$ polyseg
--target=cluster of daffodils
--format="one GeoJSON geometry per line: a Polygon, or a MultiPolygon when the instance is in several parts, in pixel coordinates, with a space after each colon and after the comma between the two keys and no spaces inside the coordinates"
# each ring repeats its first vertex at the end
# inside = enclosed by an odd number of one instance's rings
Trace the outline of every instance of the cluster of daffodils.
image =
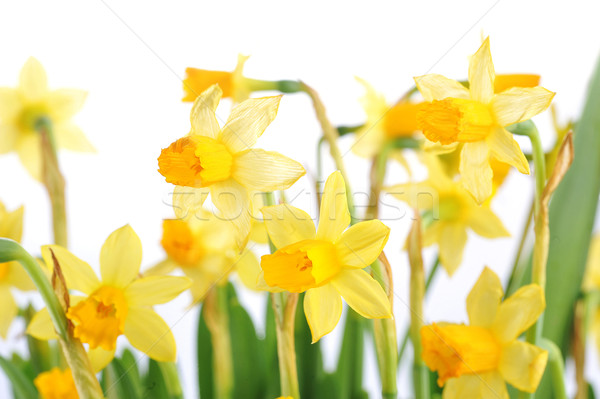
{"type": "MultiPolygon", "coordinates": [[[[156,241],[164,253],[161,260],[142,269],[142,242],[129,224],[115,230],[102,245],[97,268],[76,256],[80,249],[67,249],[64,184],[56,148],[86,151],[94,149],[71,119],[85,101],[85,91],[48,89],[45,71],[33,57],[24,65],[17,88],[0,88],[0,153],[15,151],[31,175],[45,184],[51,201],[55,242],[42,246],[35,259],[19,245],[23,231],[23,206],[10,212],[0,203],[0,338],[9,340],[27,334],[30,358],[12,362],[0,357],[0,367],[9,375],[19,398],[63,399],[117,397],[183,398],[176,365],[178,349],[189,350],[185,342],[176,342],[172,327],[154,308],[184,295],[190,298],[177,319],[197,313],[196,345],[199,389],[202,398],[230,399],[237,398],[364,397],[361,379],[364,343],[373,343],[384,399],[398,396],[398,371],[407,341],[413,346],[414,396],[418,399],[509,398],[507,383],[526,396],[544,390],[542,380],[548,364],[560,371],[561,350],[542,334],[546,305],[545,286],[549,246],[548,201],[572,160],[567,158],[571,134],[557,134],[567,145],[557,144],[546,158],[552,162],[548,182],[533,138],[536,177],[535,234],[531,283],[526,284],[518,261],[506,288],[492,268],[486,266],[465,301],[469,325],[432,320],[424,310],[425,295],[439,263],[451,279],[462,265],[470,231],[487,240],[512,236],[492,207],[512,168],[529,175],[531,164],[511,132],[538,133],[530,119],[548,108],[555,94],[538,85],[540,76],[528,74],[495,75],[488,38],[470,59],[467,81],[460,82],[435,74],[415,77],[415,86],[392,105],[365,80],[357,79],[366,91],[362,103],[367,117],[363,125],[334,129],[315,90],[300,81],[263,81],[242,75],[247,56],[240,56],[233,72],[187,68],[183,102],[191,102],[190,129],[159,151],[157,166],[172,196],[172,215],[155,223],[163,229],[156,241]],[[284,96],[251,97],[257,91],[309,94],[335,164],[318,193],[313,196],[320,213],[313,215],[288,203],[285,190],[302,183],[305,167],[286,155],[254,147],[262,134],[286,134],[271,126],[284,96]],[[354,133],[353,154],[372,160],[370,209],[363,215],[354,207],[352,183],[337,142],[338,135],[354,133]],[[378,197],[383,190],[412,209],[415,221],[407,239],[389,234],[399,224],[408,227],[408,218],[384,224],[378,217],[378,197]],[[332,374],[322,366],[321,339],[337,328],[344,331],[337,370],[332,374]],[[266,322],[258,329],[243,304],[244,291],[266,298],[266,322]],[[397,284],[401,267],[385,255],[406,250],[411,268],[408,287],[397,284]],[[408,332],[402,341],[396,299],[406,290],[410,299],[408,332]],[[46,306],[36,310],[20,302],[18,291],[38,291],[46,306]],[[433,245],[437,261],[426,280],[422,250],[433,245]],[[388,164],[396,162],[407,170],[408,181],[388,173],[388,164]],[[233,104],[227,120],[220,120],[217,110],[223,97],[233,104]],[[15,335],[17,318],[25,319],[26,328],[15,335]],[[417,179],[413,167],[426,169],[426,177],[417,179]],[[137,367],[143,357],[148,357],[148,367],[137,367]]],[[[600,305],[597,238],[591,248],[582,294],[593,311],[600,305]]],[[[471,265],[460,272],[476,278],[471,265]]],[[[553,393],[563,399],[560,383],[553,393]]]]}

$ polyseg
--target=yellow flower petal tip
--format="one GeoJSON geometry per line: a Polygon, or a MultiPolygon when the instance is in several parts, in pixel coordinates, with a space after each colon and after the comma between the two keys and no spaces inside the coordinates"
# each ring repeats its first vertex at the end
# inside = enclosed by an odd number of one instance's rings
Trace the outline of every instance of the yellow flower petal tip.
{"type": "Polygon", "coordinates": [[[14,88],[0,88],[0,128],[3,137],[0,146],[0,153],[16,152],[24,166],[35,179],[42,180],[42,144],[40,130],[50,123],[52,136],[58,148],[84,152],[94,152],[94,148],[76,125],[71,122],[72,117],[79,112],[83,105],[87,96],[86,92],[74,89],[65,89],[49,90],[46,73],[40,62],[32,57],[27,60],[20,73],[18,86],[14,88]]]}
{"type": "Polygon", "coordinates": [[[70,369],[61,370],[58,368],[54,368],[51,370],[40,374],[34,379],[34,384],[40,395],[41,399],[79,399],[79,397],[72,374],[70,369]]]}
{"type": "MultiPolygon", "coordinates": [[[[503,294],[499,277],[490,269],[486,267],[468,297],[466,306],[471,325],[442,323],[435,323],[422,327],[421,334],[423,349],[422,358],[430,369],[439,373],[438,385],[446,387],[449,392],[471,382],[471,376],[488,375],[495,375],[500,389],[506,390],[505,383],[509,383],[519,389],[528,392],[535,391],[544,372],[548,357],[548,352],[526,342],[519,341],[518,336],[531,326],[542,313],[544,306],[543,296],[538,285],[530,285],[523,287],[505,301],[501,302],[503,294]]],[[[483,388],[486,392],[493,388],[489,385],[483,388]]],[[[487,396],[482,392],[483,397],[487,396]]]]}
{"type": "Polygon", "coordinates": [[[293,292],[305,292],[304,309],[314,342],[333,330],[341,315],[343,297],[349,305],[360,314],[368,318],[382,318],[391,317],[391,304],[383,288],[367,273],[361,269],[369,265],[377,259],[389,237],[389,228],[377,220],[361,222],[349,228],[350,220],[347,204],[345,181],[338,170],[330,175],[325,184],[320,210],[319,225],[317,230],[312,220],[305,212],[286,204],[264,208],[265,222],[268,234],[278,248],[275,253],[261,257],[262,276],[268,286],[293,292]]]}
{"type": "Polygon", "coordinates": [[[417,87],[427,102],[420,109],[417,114],[417,123],[420,129],[428,140],[445,145],[456,143],[464,143],[461,153],[460,171],[465,187],[479,203],[483,203],[494,192],[491,181],[493,175],[490,165],[491,159],[514,166],[522,173],[529,173],[528,163],[518,144],[505,127],[531,118],[548,108],[555,93],[533,84],[539,81],[538,75],[512,75],[501,78],[496,85],[496,77],[490,51],[489,38],[486,38],[480,48],[471,58],[469,64],[469,90],[458,82],[433,74],[415,78],[417,87]]]}
{"type": "Polygon", "coordinates": [[[240,102],[245,100],[249,97],[251,90],[248,80],[243,75],[243,67],[249,56],[239,55],[237,65],[233,72],[207,70],[188,67],[185,71],[186,75],[183,81],[184,96],[182,101],[187,102],[194,102],[199,96],[203,92],[213,85],[217,85],[221,88],[223,97],[227,98],[231,98],[236,102],[240,102]]]}

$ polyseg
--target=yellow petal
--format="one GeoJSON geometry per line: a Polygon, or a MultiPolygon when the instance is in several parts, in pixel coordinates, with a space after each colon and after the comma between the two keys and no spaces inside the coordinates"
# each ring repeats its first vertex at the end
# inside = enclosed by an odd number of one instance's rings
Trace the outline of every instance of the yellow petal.
{"type": "Polygon", "coordinates": [[[241,249],[246,245],[251,228],[252,206],[251,200],[247,189],[233,179],[228,179],[226,181],[215,183],[210,186],[211,198],[215,206],[221,213],[222,219],[231,222],[236,230],[236,242],[241,249]]]}
{"type": "Polygon", "coordinates": [[[172,362],[176,361],[176,345],[175,340],[170,328],[160,316],[151,309],[147,308],[135,307],[130,309],[125,324],[124,333],[132,346],[145,353],[151,358],[157,361],[166,362],[172,362]]]}
{"type": "Polygon", "coordinates": [[[494,85],[494,90],[497,94],[513,87],[534,87],[539,85],[540,79],[540,75],[534,74],[499,74],[495,76],[494,85]]]}
{"type": "Polygon", "coordinates": [[[18,91],[12,88],[0,87],[0,120],[4,123],[9,123],[14,121],[19,115],[22,109],[23,105],[18,91]]]}
{"type": "Polygon", "coordinates": [[[312,338],[312,344],[318,341],[324,336],[331,332],[338,323],[342,312],[342,303],[340,295],[331,284],[327,284],[321,287],[314,288],[307,290],[304,299],[304,310],[307,321],[311,330],[312,338]]]}
{"type": "Polygon", "coordinates": [[[414,78],[415,84],[426,101],[441,100],[449,97],[467,99],[470,97],[469,90],[460,83],[456,81],[437,74],[429,74],[414,78]]]}
{"type": "Polygon", "coordinates": [[[480,206],[476,206],[471,209],[468,224],[469,226],[474,232],[483,237],[488,238],[509,237],[510,233],[506,229],[502,222],[493,212],[489,207],[484,205],[480,206]]]}
{"type": "Polygon", "coordinates": [[[479,49],[471,58],[469,64],[469,69],[468,78],[470,86],[470,93],[472,99],[483,103],[487,103],[491,100],[494,93],[494,86],[495,74],[490,49],[489,39],[487,37],[479,49]]]}
{"type": "Polygon", "coordinates": [[[19,91],[27,100],[32,101],[40,100],[47,94],[47,78],[46,73],[42,65],[37,59],[30,57],[26,62],[21,71],[19,79],[19,91]]]}
{"type": "Polygon", "coordinates": [[[548,352],[538,347],[528,343],[519,341],[514,341],[504,346],[499,366],[499,370],[503,378],[510,384],[522,391],[531,393],[535,392],[544,373],[548,358],[548,352]]]}
{"type": "Polygon", "coordinates": [[[55,331],[54,326],[47,308],[44,308],[35,314],[27,327],[26,333],[40,340],[46,340],[57,339],[58,337],[55,331]]]}
{"type": "Polygon", "coordinates": [[[338,259],[342,267],[363,268],[369,265],[375,261],[382,251],[389,237],[390,229],[378,220],[371,220],[361,222],[351,227],[343,233],[340,239],[335,245],[338,259]]]}
{"type": "Polygon", "coordinates": [[[69,119],[75,115],[82,108],[87,96],[87,92],[76,89],[59,89],[49,92],[46,100],[49,114],[53,122],[61,122],[69,119]]]}
{"type": "Polygon", "coordinates": [[[343,269],[336,277],[331,280],[331,283],[352,309],[361,315],[366,318],[388,318],[392,316],[391,304],[385,292],[379,283],[372,278],[367,272],[360,270],[343,269]]]}
{"type": "Polygon", "coordinates": [[[427,181],[419,183],[408,183],[395,185],[386,189],[386,191],[398,199],[407,203],[410,207],[419,211],[423,211],[431,209],[439,203],[439,195],[438,188],[433,185],[431,181],[427,181]]]}
{"type": "Polygon", "coordinates": [[[450,277],[452,276],[462,262],[464,248],[467,240],[467,233],[465,227],[457,223],[453,223],[451,224],[447,224],[443,227],[441,227],[439,239],[439,252],[440,262],[450,277]]]}
{"type": "Polygon", "coordinates": [[[42,256],[48,268],[52,271],[54,264],[51,252],[52,251],[59,263],[69,289],[73,289],[89,295],[100,286],[100,282],[90,265],[77,257],[63,247],[56,245],[48,245],[42,247],[42,256]]]}
{"type": "Polygon", "coordinates": [[[96,347],[98,348],[88,350],[88,357],[90,361],[93,370],[97,373],[104,369],[113,359],[116,351],[110,351],[100,348],[102,347],[96,347]]]}
{"type": "Polygon", "coordinates": [[[143,277],[156,276],[162,276],[166,275],[170,273],[177,268],[177,265],[172,259],[168,258],[147,269],[143,273],[143,277]]]}
{"type": "Polygon", "coordinates": [[[511,165],[517,168],[521,173],[528,174],[530,173],[529,164],[520,147],[511,134],[505,128],[500,128],[495,130],[485,139],[488,145],[492,154],[496,158],[500,161],[511,165]]]}
{"type": "Polygon", "coordinates": [[[2,209],[0,209],[0,215],[4,214],[1,221],[0,226],[0,237],[8,238],[16,241],[20,243],[22,236],[24,207],[22,206],[15,210],[11,212],[5,212],[2,205],[2,209]]]}
{"type": "Polygon", "coordinates": [[[17,288],[22,291],[28,291],[35,290],[36,287],[29,275],[21,265],[20,263],[16,262],[8,262],[8,268],[7,273],[4,277],[4,282],[13,287],[17,288]]]}
{"type": "Polygon", "coordinates": [[[124,288],[135,279],[139,272],[142,258],[142,246],[139,238],[133,229],[128,224],[112,232],[103,245],[100,254],[100,266],[103,283],[109,284],[119,288],[124,288]]]}
{"type": "Polygon", "coordinates": [[[477,399],[509,399],[509,397],[506,385],[499,373],[495,372],[489,372],[478,375],[470,374],[462,375],[461,377],[448,380],[443,391],[443,399],[464,399],[468,398],[477,399]]]}
{"type": "Polygon", "coordinates": [[[195,188],[184,186],[175,186],[173,193],[173,209],[177,218],[180,219],[189,219],[197,216],[201,216],[203,212],[202,207],[210,192],[210,187],[195,188]]]}
{"type": "Polygon", "coordinates": [[[11,125],[0,125],[0,154],[5,154],[16,150],[16,146],[19,134],[18,130],[15,126],[11,125]]]}
{"type": "Polygon", "coordinates": [[[191,280],[185,277],[169,276],[152,276],[141,278],[136,280],[125,289],[125,295],[129,306],[150,306],[169,302],[175,298],[191,286],[191,280]]]}
{"type": "Polygon", "coordinates": [[[479,142],[465,143],[462,150],[459,170],[461,175],[461,179],[464,186],[473,196],[479,204],[483,203],[492,193],[492,184],[493,172],[490,166],[489,159],[489,149],[487,144],[483,141],[477,141],[479,142]]]}
{"type": "Polygon", "coordinates": [[[384,125],[385,121],[384,116],[390,109],[384,96],[378,92],[366,81],[356,76],[356,80],[365,88],[365,94],[361,99],[361,104],[367,116],[367,120],[363,128],[359,129],[355,134],[355,141],[352,147],[353,152],[362,157],[371,158],[381,149],[385,139],[384,125]]]}
{"type": "Polygon", "coordinates": [[[217,107],[222,96],[222,89],[217,85],[213,85],[198,96],[194,102],[190,116],[192,130],[193,134],[210,137],[216,139],[220,132],[220,127],[215,114],[217,107]]]}
{"type": "Polygon", "coordinates": [[[305,171],[301,164],[291,159],[276,152],[270,152],[260,149],[250,149],[237,154],[234,158],[232,170],[232,177],[240,183],[249,189],[264,192],[280,190],[284,190],[288,188],[304,175],[305,171]]]}
{"type": "Polygon", "coordinates": [[[39,181],[42,179],[42,166],[41,141],[39,136],[37,133],[29,132],[28,133],[20,134],[17,139],[16,146],[17,153],[21,162],[33,178],[39,181]]]}
{"type": "Polygon", "coordinates": [[[467,312],[469,317],[470,325],[482,327],[490,327],[494,321],[497,311],[502,299],[503,295],[502,285],[498,276],[489,268],[485,267],[479,278],[469,294],[467,298],[467,312]]]}
{"type": "Polygon", "coordinates": [[[345,182],[340,171],[336,171],[329,176],[325,184],[321,202],[319,222],[317,232],[317,239],[336,241],[348,226],[351,220],[347,202],[345,182]]]}
{"type": "Polygon", "coordinates": [[[274,205],[276,206],[263,207],[261,211],[263,215],[265,226],[269,236],[276,248],[282,248],[300,241],[310,239],[314,239],[316,234],[313,220],[307,213],[299,209],[288,204],[274,205]]]}
{"type": "Polygon", "coordinates": [[[235,267],[238,275],[245,286],[250,289],[255,290],[259,290],[258,285],[259,274],[260,274],[262,270],[260,266],[259,262],[256,256],[252,251],[246,250],[240,256],[235,262],[235,267]]]}
{"type": "Polygon", "coordinates": [[[425,228],[422,233],[422,246],[427,247],[439,242],[440,240],[441,233],[445,224],[439,222],[435,222],[425,228]]]}
{"type": "Polygon", "coordinates": [[[498,124],[502,126],[506,126],[523,121],[528,120],[548,108],[555,94],[552,92],[542,87],[524,88],[515,87],[495,95],[491,103],[492,109],[495,114],[498,124]]]}
{"type": "Polygon", "coordinates": [[[58,148],[81,152],[95,152],[95,148],[88,140],[85,135],[79,127],[69,122],[55,125],[54,132],[58,148]]]}
{"type": "Polygon", "coordinates": [[[516,339],[519,335],[533,325],[543,312],[545,307],[545,300],[543,290],[538,285],[530,284],[519,289],[509,298],[502,303],[499,308],[495,319],[492,328],[498,339],[502,342],[509,342],[516,339]]]}
{"type": "Polygon", "coordinates": [[[242,54],[238,54],[238,60],[231,77],[233,84],[233,89],[232,98],[235,103],[239,103],[249,98],[251,90],[246,83],[245,85],[245,79],[243,75],[243,69],[246,62],[250,57],[242,54]]]}
{"type": "Polygon", "coordinates": [[[236,153],[253,147],[257,140],[263,133],[276,116],[281,96],[249,99],[236,106],[232,111],[221,133],[221,140],[228,148],[231,153],[236,153]]]}
{"type": "Polygon", "coordinates": [[[18,308],[16,303],[12,295],[8,286],[0,286],[0,302],[1,306],[0,317],[0,337],[6,339],[8,331],[12,322],[16,316],[18,312],[18,308]]]}

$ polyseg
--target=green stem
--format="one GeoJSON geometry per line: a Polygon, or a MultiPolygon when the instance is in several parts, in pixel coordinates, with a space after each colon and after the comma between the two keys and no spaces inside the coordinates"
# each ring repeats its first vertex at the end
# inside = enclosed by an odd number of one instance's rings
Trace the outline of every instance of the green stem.
{"type": "Polygon", "coordinates": [[[529,231],[533,220],[534,208],[534,204],[532,201],[529,211],[526,222],[523,228],[519,245],[513,264],[510,276],[507,283],[504,298],[505,299],[512,295],[521,284],[525,273],[525,265],[522,261],[522,258],[529,235],[529,231]]]}
{"type": "Polygon", "coordinates": [[[302,91],[300,82],[292,80],[282,80],[274,81],[262,80],[256,79],[244,78],[244,84],[248,87],[250,91],[258,91],[273,90],[278,91],[282,93],[297,93],[302,91]]]}
{"type": "Polygon", "coordinates": [[[64,178],[60,170],[57,153],[57,149],[51,121],[46,117],[38,119],[34,127],[41,137],[43,178],[43,182],[48,193],[51,205],[53,224],[54,242],[66,248],[68,244],[67,223],[65,196],[65,183],[64,178]]]}
{"type": "Polygon", "coordinates": [[[216,303],[215,303],[217,328],[212,333],[213,346],[214,350],[213,355],[215,371],[215,381],[217,396],[218,399],[228,399],[233,397],[233,357],[231,345],[231,339],[229,327],[229,305],[226,287],[216,287],[216,303]]]}
{"type": "Polygon", "coordinates": [[[93,371],[85,350],[82,345],[72,334],[64,310],[49,281],[36,260],[17,243],[12,240],[0,238],[0,262],[18,261],[23,266],[35,285],[46,305],[60,344],[68,364],[72,372],[77,390],[81,399],[99,399],[104,397],[102,391],[93,371]]]}
{"type": "Polygon", "coordinates": [[[542,338],[539,343],[541,347],[549,352],[548,362],[548,366],[550,373],[553,386],[553,391],[554,399],[566,399],[568,398],[565,385],[564,376],[564,360],[561,351],[557,345],[550,340],[542,338]]]}
{"type": "Polygon", "coordinates": [[[272,293],[272,301],[275,313],[278,355],[280,375],[281,395],[285,397],[289,396],[295,399],[300,399],[296,357],[295,348],[295,338],[294,334],[295,316],[298,299],[298,293],[272,293]]]}

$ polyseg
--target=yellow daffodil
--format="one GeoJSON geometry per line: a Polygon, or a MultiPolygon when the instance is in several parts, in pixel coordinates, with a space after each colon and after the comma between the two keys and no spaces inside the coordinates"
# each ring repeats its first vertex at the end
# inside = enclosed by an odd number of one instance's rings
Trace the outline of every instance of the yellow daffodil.
{"type": "MultiPolygon", "coordinates": [[[[190,286],[190,280],[185,277],[163,276],[138,277],[142,256],[141,243],[137,235],[130,226],[126,225],[112,233],[103,245],[100,256],[100,267],[102,280],[98,279],[89,264],[81,260],[62,247],[55,245],[42,247],[42,255],[48,267],[53,267],[52,251],[56,257],[60,265],[69,289],[81,292],[86,296],[71,296],[71,305],[67,312],[67,317],[74,326],[73,335],[83,343],[88,344],[90,359],[95,370],[104,368],[113,359],[118,336],[124,335],[134,347],[158,361],[172,362],[176,360],[176,349],[174,337],[169,327],[159,315],[152,310],[153,305],[169,302],[190,286]]],[[[55,335],[48,311],[44,309],[36,314],[28,327],[27,332],[38,339],[53,339],[55,335]]]]}
{"type": "Polygon", "coordinates": [[[240,254],[235,241],[233,228],[231,224],[221,220],[208,212],[204,212],[205,219],[190,218],[186,220],[178,219],[164,220],[161,244],[167,255],[167,259],[148,271],[144,275],[166,274],[179,267],[193,282],[190,289],[195,303],[201,300],[214,285],[226,283],[231,272],[236,271],[242,280],[248,287],[256,289],[256,277],[260,270],[257,258],[251,251],[245,250],[240,254]]]}
{"type": "Polygon", "coordinates": [[[545,301],[541,287],[533,284],[522,287],[509,298],[502,302],[503,293],[501,283],[497,275],[486,267],[467,298],[467,309],[470,325],[443,323],[424,326],[421,330],[423,350],[422,358],[430,369],[438,373],[438,385],[445,386],[442,399],[509,399],[506,382],[524,392],[535,392],[545,369],[548,358],[548,352],[534,345],[518,340],[519,335],[532,326],[545,309],[545,301]]]}
{"type": "Polygon", "coordinates": [[[389,105],[383,95],[375,90],[369,83],[362,79],[357,78],[358,82],[362,84],[366,91],[364,96],[361,102],[367,116],[367,120],[363,127],[356,132],[356,141],[352,148],[357,155],[368,158],[372,158],[380,152],[385,142],[391,139],[401,137],[412,137],[418,129],[416,115],[422,104],[403,100],[392,106],[389,105]]]}
{"type": "Polygon", "coordinates": [[[79,399],[79,397],[72,374],[70,369],[61,370],[58,368],[54,368],[51,370],[40,374],[35,378],[34,383],[40,395],[40,399],[79,399]]]}
{"type": "Polygon", "coordinates": [[[238,103],[248,99],[251,91],[243,75],[243,67],[249,56],[238,55],[238,62],[233,72],[218,71],[190,68],[186,68],[186,76],[183,81],[184,95],[183,102],[194,102],[199,95],[213,85],[218,84],[223,92],[223,98],[232,98],[234,102],[238,103]]]}
{"type": "Polygon", "coordinates": [[[465,189],[457,182],[446,176],[439,161],[436,157],[425,157],[429,172],[429,177],[425,182],[401,184],[390,187],[388,191],[397,198],[408,203],[412,207],[420,211],[426,211],[431,219],[423,232],[423,246],[427,246],[437,243],[439,247],[439,256],[440,262],[447,272],[451,276],[461,264],[464,249],[467,239],[467,232],[469,228],[482,237],[490,238],[506,237],[510,235],[501,221],[487,205],[478,205],[465,189]]]}
{"type": "MultiPolygon", "coordinates": [[[[17,262],[0,263],[0,337],[6,338],[8,330],[13,320],[16,316],[18,312],[18,307],[11,292],[11,288],[16,288],[24,291],[36,289],[34,285],[24,268],[17,262]]],[[[21,240],[23,223],[23,206],[11,212],[7,211],[4,205],[0,201],[0,237],[14,240],[18,242],[21,240]]]]}
{"type": "Polygon", "coordinates": [[[232,111],[225,125],[221,129],[215,115],[215,111],[223,93],[218,85],[211,87],[200,95],[195,102],[191,112],[191,132],[162,151],[158,159],[159,171],[168,182],[185,188],[178,188],[176,192],[191,193],[198,201],[190,201],[187,208],[188,212],[201,207],[208,194],[223,218],[232,222],[236,227],[238,245],[243,248],[250,232],[253,212],[253,194],[257,191],[271,191],[287,189],[305,173],[304,168],[297,162],[278,153],[252,148],[257,140],[276,116],[281,96],[249,99],[236,106],[232,111]]]}
{"type": "Polygon", "coordinates": [[[494,83],[494,92],[499,93],[511,88],[516,87],[535,87],[539,85],[540,81],[540,75],[534,74],[499,74],[495,76],[494,83]]]}
{"type": "Polygon", "coordinates": [[[45,71],[39,61],[34,58],[29,58],[20,73],[19,84],[18,88],[0,88],[0,154],[16,151],[22,163],[34,178],[41,181],[42,171],[41,135],[36,131],[36,124],[42,119],[48,119],[51,123],[54,137],[58,148],[87,152],[94,151],[93,147],[88,141],[79,128],[71,122],[71,118],[79,111],[85,100],[87,93],[83,91],[74,89],[61,89],[50,91],[47,85],[47,77],[45,71]]]}
{"type": "Polygon", "coordinates": [[[417,116],[419,126],[428,140],[443,144],[464,143],[461,153],[460,171],[463,184],[480,204],[492,194],[492,171],[489,160],[491,156],[502,162],[515,166],[522,173],[529,174],[529,165],[518,144],[505,128],[506,126],[529,119],[543,111],[549,106],[555,94],[541,87],[526,88],[514,87],[494,95],[495,74],[490,51],[489,39],[486,39],[481,47],[471,58],[469,66],[469,89],[458,82],[435,74],[426,75],[415,78],[416,85],[426,101],[417,116]]]}
{"type": "Polygon", "coordinates": [[[286,290],[290,292],[306,292],[304,299],[305,314],[312,333],[313,343],[332,331],[338,322],[342,311],[341,297],[357,312],[367,318],[387,318],[392,316],[390,302],[382,287],[366,272],[362,269],[374,262],[382,251],[389,237],[389,229],[378,220],[362,221],[346,230],[351,221],[347,205],[345,183],[340,172],[334,172],[326,181],[321,204],[319,223],[317,231],[310,216],[298,208],[285,204],[262,208],[268,234],[277,249],[275,253],[263,256],[261,260],[262,275],[258,279],[264,282],[264,288],[271,290],[286,290]]]}

